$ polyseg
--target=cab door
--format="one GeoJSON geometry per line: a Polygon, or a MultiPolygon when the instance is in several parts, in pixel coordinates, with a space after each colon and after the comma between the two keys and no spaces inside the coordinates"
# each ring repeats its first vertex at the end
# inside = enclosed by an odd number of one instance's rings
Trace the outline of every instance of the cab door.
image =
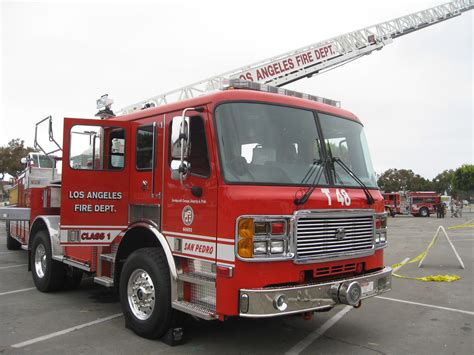
{"type": "MultiPolygon", "coordinates": [[[[130,127],[129,122],[119,122],[111,120],[65,119],[64,126],[64,147],[62,163],[61,210],[61,244],[68,245],[109,245],[120,232],[127,227],[128,216],[130,150],[130,127]]],[[[77,259],[82,259],[78,254],[77,259]]]]}
{"type": "Polygon", "coordinates": [[[163,159],[163,124],[164,115],[153,116],[153,117],[131,123],[132,154],[130,172],[130,204],[129,208],[130,216],[130,223],[137,221],[144,220],[153,223],[159,228],[161,227],[161,210],[163,159]]]}
{"type": "Polygon", "coordinates": [[[210,138],[210,121],[207,113],[188,112],[190,131],[190,149],[188,161],[191,165],[190,173],[183,182],[172,179],[170,166],[173,159],[171,152],[171,133],[173,129],[173,117],[182,115],[182,110],[166,114],[165,138],[166,154],[167,159],[164,170],[163,223],[163,232],[167,237],[173,247],[175,254],[211,261],[216,261],[217,205],[217,184],[216,171],[214,163],[215,159],[210,138]]]}

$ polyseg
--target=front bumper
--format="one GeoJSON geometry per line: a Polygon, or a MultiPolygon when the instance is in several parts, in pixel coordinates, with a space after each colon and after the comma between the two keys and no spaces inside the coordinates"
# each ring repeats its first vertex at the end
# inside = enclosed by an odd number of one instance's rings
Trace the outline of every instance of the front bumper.
{"type": "Polygon", "coordinates": [[[255,289],[241,289],[239,295],[239,313],[240,317],[260,318],[299,313],[318,310],[329,309],[338,304],[345,304],[354,305],[360,300],[380,294],[391,290],[391,282],[392,268],[386,267],[382,270],[355,277],[317,284],[302,285],[285,287],[278,287],[255,289]],[[281,308],[281,300],[284,300],[285,305],[281,308]]]}

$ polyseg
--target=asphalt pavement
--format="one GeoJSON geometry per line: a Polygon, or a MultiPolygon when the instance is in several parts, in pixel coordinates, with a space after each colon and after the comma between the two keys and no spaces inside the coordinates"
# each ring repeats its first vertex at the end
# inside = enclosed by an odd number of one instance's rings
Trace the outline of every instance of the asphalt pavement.
{"type": "Polygon", "coordinates": [[[68,354],[89,353],[111,354],[150,353],[183,354],[195,353],[210,354],[348,354],[473,354],[474,301],[473,297],[474,227],[448,229],[474,219],[474,213],[465,213],[462,218],[417,218],[404,215],[389,219],[389,246],[386,250],[385,264],[391,265],[416,256],[425,250],[440,225],[444,226],[466,269],[461,269],[454,253],[444,235],[440,235],[425,260],[422,268],[418,268],[418,263],[407,264],[396,272],[401,275],[411,277],[442,274],[455,274],[461,276],[460,280],[453,282],[425,282],[409,279],[393,278],[393,291],[364,301],[360,309],[340,305],[329,312],[315,314],[313,320],[304,320],[299,316],[293,316],[265,319],[232,319],[227,322],[187,320],[186,325],[186,343],[172,348],[160,341],[152,341],[138,337],[125,327],[117,295],[93,283],[91,278],[84,279],[79,289],[45,294],[34,289],[31,273],[27,271],[27,255],[25,251],[7,251],[4,223],[0,221],[0,353],[68,354]]]}

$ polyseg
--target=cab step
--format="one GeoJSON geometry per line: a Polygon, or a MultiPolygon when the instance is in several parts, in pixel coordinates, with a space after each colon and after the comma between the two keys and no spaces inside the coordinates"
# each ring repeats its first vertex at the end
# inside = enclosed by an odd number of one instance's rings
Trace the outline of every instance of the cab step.
{"type": "Polygon", "coordinates": [[[116,254],[114,253],[111,253],[107,254],[100,254],[100,259],[111,263],[114,263],[115,261],[116,254]]]}
{"type": "Polygon", "coordinates": [[[107,276],[98,276],[94,277],[94,282],[103,286],[108,287],[113,287],[114,285],[114,280],[111,278],[107,276]]]}
{"type": "Polygon", "coordinates": [[[215,311],[205,306],[192,303],[182,300],[172,301],[172,308],[202,319],[207,320],[213,320],[217,318],[215,311]]]}
{"type": "Polygon", "coordinates": [[[196,284],[207,287],[215,288],[215,279],[210,277],[206,275],[195,273],[181,273],[183,274],[178,274],[178,280],[189,283],[196,284]]]}

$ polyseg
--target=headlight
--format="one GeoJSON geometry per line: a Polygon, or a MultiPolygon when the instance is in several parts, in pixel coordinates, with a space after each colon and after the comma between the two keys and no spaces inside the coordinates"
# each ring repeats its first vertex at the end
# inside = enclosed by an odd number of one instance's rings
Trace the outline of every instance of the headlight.
{"type": "Polygon", "coordinates": [[[289,253],[290,239],[290,235],[289,220],[291,216],[278,217],[266,216],[254,216],[248,217],[246,216],[239,219],[237,225],[237,243],[236,252],[239,258],[260,260],[262,261],[274,259],[291,259],[293,254],[289,253]]]}
{"type": "Polygon", "coordinates": [[[267,242],[265,241],[255,241],[253,244],[253,254],[256,255],[265,255],[267,252],[267,242]]]}
{"type": "Polygon", "coordinates": [[[387,244],[387,214],[388,213],[385,212],[381,213],[377,213],[375,216],[375,247],[378,248],[384,248],[387,244]]]}
{"type": "Polygon", "coordinates": [[[271,243],[270,250],[271,254],[282,254],[284,251],[284,241],[282,240],[272,240],[271,243]]]}

